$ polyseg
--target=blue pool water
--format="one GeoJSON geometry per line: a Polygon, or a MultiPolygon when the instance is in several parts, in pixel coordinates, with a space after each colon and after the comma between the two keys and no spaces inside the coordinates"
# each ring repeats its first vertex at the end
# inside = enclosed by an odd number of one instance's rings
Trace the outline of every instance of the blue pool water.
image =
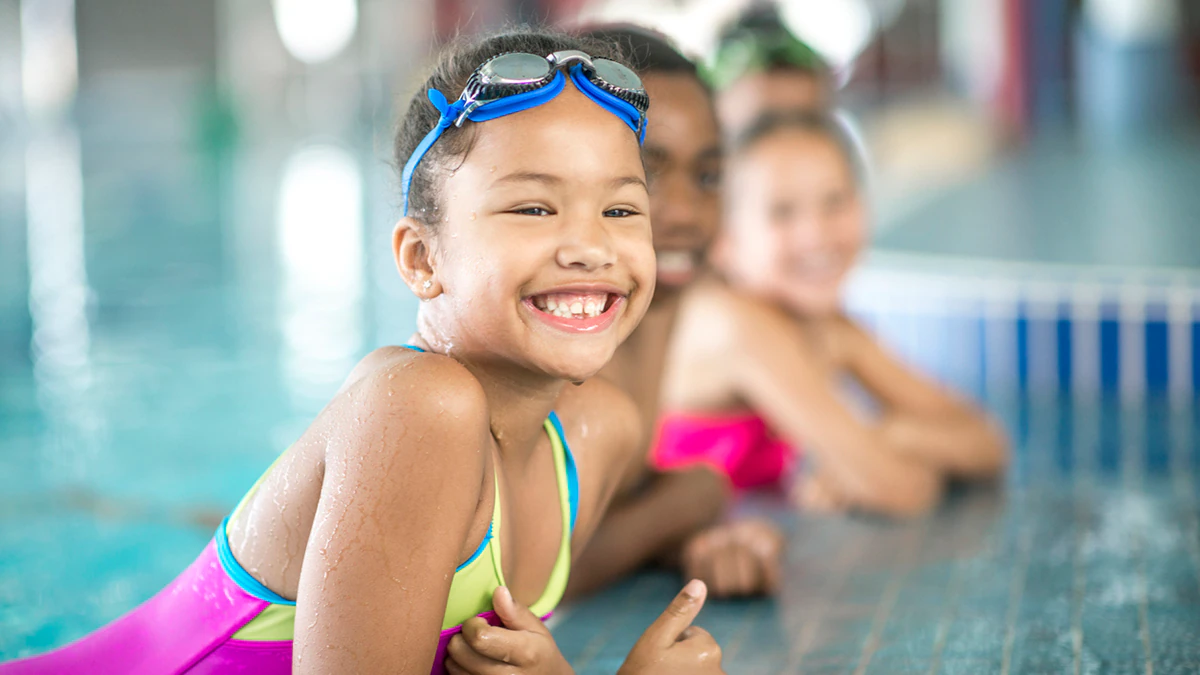
{"type": "MultiPolygon", "coordinates": [[[[395,277],[388,242],[396,207],[390,167],[367,139],[276,141],[214,153],[188,147],[119,147],[66,128],[44,130],[0,152],[0,351],[0,659],[33,653],[65,643],[117,616],[160,589],[202,549],[216,522],[311,419],[358,357],[376,345],[402,342],[412,329],[415,303],[395,277]]],[[[743,506],[778,519],[791,533],[787,588],[779,600],[713,604],[700,619],[725,643],[730,672],[1200,673],[1200,545],[1195,480],[1200,469],[1199,418],[1191,382],[1196,286],[1187,273],[1168,275],[969,262],[972,250],[938,251],[952,259],[922,257],[920,241],[944,241],[920,229],[903,245],[903,223],[889,232],[852,297],[854,308],[903,354],[983,398],[1001,416],[1014,439],[1016,458],[1003,490],[964,490],[938,516],[908,525],[797,516],[766,500],[743,506]]],[[[565,611],[556,627],[563,648],[583,672],[613,672],[620,655],[678,587],[674,577],[652,572],[565,611]]],[[[967,219],[953,194],[917,219],[922,223],[967,219]]],[[[1195,223],[1166,208],[1167,224],[1186,229],[1195,223]]],[[[1154,255],[1130,263],[1154,266],[1154,255]]]]}

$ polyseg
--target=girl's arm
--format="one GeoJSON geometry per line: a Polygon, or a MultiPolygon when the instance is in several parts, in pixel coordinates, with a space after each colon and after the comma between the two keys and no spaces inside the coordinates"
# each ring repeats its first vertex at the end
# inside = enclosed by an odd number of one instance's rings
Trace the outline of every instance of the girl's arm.
{"type": "Polygon", "coordinates": [[[869,334],[851,320],[838,317],[835,334],[840,336],[847,369],[887,408],[879,430],[891,447],[911,458],[929,463],[954,476],[971,478],[988,477],[1001,473],[1007,464],[1007,444],[1004,433],[995,421],[970,403],[901,363],[869,334]]]}
{"type": "Polygon", "coordinates": [[[294,671],[300,673],[383,672],[427,674],[433,661],[452,577],[480,502],[489,436],[486,400],[478,383],[466,370],[448,358],[430,355],[412,360],[406,368],[369,376],[344,394],[342,421],[330,430],[320,497],[300,576],[295,624],[294,671]],[[401,383],[420,382],[414,389],[401,383]]]}
{"type": "Polygon", "coordinates": [[[856,508],[899,515],[915,515],[931,509],[940,498],[942,487],[940,472],[930,464],[895,451],[883,429],[869,425],[853,413],[838,397],[832,371],[823,367],[808,341],[799,337],[792,319],[774,307],[739,296],[725,294],[721,304],[735,344],[730,344],[727,375],[738,396],[761,415],[786,441],[816,456],[821,474],[856,508]]]}

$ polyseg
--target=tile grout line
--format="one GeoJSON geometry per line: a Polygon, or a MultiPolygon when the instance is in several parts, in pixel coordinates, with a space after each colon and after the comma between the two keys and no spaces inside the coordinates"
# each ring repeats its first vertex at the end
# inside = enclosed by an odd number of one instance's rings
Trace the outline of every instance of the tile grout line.
{"type": "Polygon", "coordinates": [[[913,561],[928,532],[931,517],[926,517],[922,522],[916,534],[909,543],[899,565],[881,596],[872,624],[871,630],[864,643],[858,667],[854,670],[854,675],[863,675],[868,667],[880,642],[882,633],[905,580],[913,567],[913,561]]]}
{"type": "Polygon", "coordinates": [[[1018,563],[1015,569],[1010,587],[1009,602],[1009,610],[1006,616],[1006,632],[1002,656],[1001,675],[1009,675],[1016,634],[1016,622],[1024,590],[1025,578],[1032,551],[1033,537],[1033,529],[1027,529],[1022,533],[1019,546],[1018,563]]]}
{"type": "Polygon", "coordinates": [[[1085,477],[1083,485],[1076,487],[1074,515],[1076,531],[1074,539],[1073,564],[1072,612],[1070,629],[1073,655],[1073,675],[1081,675],[1082,665],[1083,627],[1082,619],[1087,582],[1086,566],[1082,549],[1087,527],[1087,522],[1085,506],[1086,502],[1080,499],[1079,490],[1091,491],[1091,480],[1085,477]]]}
{"type": "Polygon", "coordinates": [[[965,562],[960,561],[955,566],[948,588],[950,592],[943,612],[939,620],[929,666],[928,675],[936,675],[941,665],[941,661],[951,626],[956,618],[961,598],[962,588],[965,582],[966,575],[965,562]]]}
{"type": "MultiPolygon", "coordinates": [[[[1144,675],[1154,675],[1152,646],[1148,620],[1148,582],[1145,571],[1145,544],[1142,533],[1135,530],[1132,537],[1132,548],[1136,562],[1137,576],[1137,592],[1139,633],[1141,638],[1145,657],[1144,675]]],[[[1136,468],[1136,473],[1131,478],[1131,490],[1145,498],[1145,488],[1143,468],[1140,464],[1136,468]]]]}
{"type": "Polygon", "coordinates": [[[1137,591],[1138,599],[1139,631],[1145,655],[1145,675],[1153,675],[1154,670],[1151,638],[1148,621],[1148,586],[1145,571],[1144,544],[1140,533],[1135,532],[1132,538],[1134,552],[1137,562],[1138,578],[1137,591]]]}
{"type": "MultiPolygon", "coordinates": [[[[819,605],[815,616],[803,619],[797,645],[798,650],[789,650],[788,666],[789,672],[799,672],[799,667],[811,647],[815,632],[819,626],[819,622],[828,612],[832,605],[832,598],[828,598],[819,605]]],[[[837,559],[835,568],[841,572],[836,578],[834,591],[839,591],[844,588],[852,570],[863,554],[864,548],[861,541],[854,541],[852,546],[847,547],[847,553],[837,559]]]]}

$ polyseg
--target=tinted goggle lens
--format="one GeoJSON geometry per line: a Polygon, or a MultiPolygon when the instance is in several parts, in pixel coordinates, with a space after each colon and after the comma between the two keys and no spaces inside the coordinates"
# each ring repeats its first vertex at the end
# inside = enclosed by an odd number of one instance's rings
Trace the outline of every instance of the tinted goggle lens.
{"type": "MultiPolygon", "coordinates": [[[[526,53],[510,53],[494,57],[481,71],[481,82],[486,85],[520,85],[535,84],[549,79],[553,73],[552,64],[544,57],[526,53]]],[[[622,89],[640,91],[644,89],[643,83],[635,73],[624,65],[607,59],[599,58],[591,60],[585,69],[594,73],[594,78],[608,85],[622,89]]]]}

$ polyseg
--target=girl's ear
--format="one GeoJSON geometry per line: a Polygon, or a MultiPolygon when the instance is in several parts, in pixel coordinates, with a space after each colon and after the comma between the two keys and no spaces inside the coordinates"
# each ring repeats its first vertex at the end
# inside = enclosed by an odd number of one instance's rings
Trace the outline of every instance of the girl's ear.
{"type": "Polygon", "coordinates": [[[393,253],[399,273],[410,290],[421,300],[431,300],[442,293],[442,287],[436,277],[434,261],[429,239],[432,235],[429,228],[410,217],[404,217],[397,223],[393,233],[393,253]]]}

